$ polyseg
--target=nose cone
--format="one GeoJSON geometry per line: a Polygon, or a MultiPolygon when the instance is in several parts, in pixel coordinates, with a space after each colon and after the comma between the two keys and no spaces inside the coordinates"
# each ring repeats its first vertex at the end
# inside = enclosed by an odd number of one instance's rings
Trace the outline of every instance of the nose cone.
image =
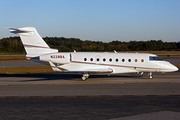
{"type": "Polygon", "coordinates": [[[174,66],[173,69],[174,71],[178,71],[179,70],[176,66],[172,65],[174,66]]]}
{"type": "Polygon", "coordinates": [[[161,65],[162,69],[160,70],[163,72],[174,72],[179,70],[177,67],[168,62],[166,62],[164,61],[161,65]]]}
{"type": "Polygon", "coordinates": [[[168,68],[168,72],[173,72],[178,71],[178,68],[175,66],[171,64],[170,64],[166,67],[168,68]]]}

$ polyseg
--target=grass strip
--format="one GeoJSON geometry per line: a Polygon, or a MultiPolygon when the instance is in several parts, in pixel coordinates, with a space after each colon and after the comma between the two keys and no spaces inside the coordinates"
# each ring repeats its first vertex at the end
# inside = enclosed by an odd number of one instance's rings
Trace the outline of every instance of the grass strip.
{"type": "Polygon", "coordinates": [[[176,67],[180,67],[180,64],[172,64],[175,65],[176,67]]]}
{"type": "Polygon", "coordinates": [[[29,67],[8,67],[0,68],[0,74],[26,74],[39,73],[43,73],[54,72],[50,66],[31,66],[29,67]]]}
{"type": "Polygon", "coordinates": [[[25,54],[24,56],[20,55],[22,56],[9,56],[3,55],[5,56],[0,56],[0,62],[14,62],[25,61],[30,61],[28,60],[27,60],[25,54]]]}

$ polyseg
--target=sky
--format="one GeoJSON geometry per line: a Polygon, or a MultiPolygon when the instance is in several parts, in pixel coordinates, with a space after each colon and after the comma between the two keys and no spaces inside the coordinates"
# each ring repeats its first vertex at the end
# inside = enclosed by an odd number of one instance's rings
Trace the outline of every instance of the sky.
{"type": "Polygon", "coordinates": [[[8,32],[6,28],[35,27],[40,35],[43,37],[57,37],[74,38],[78,38],[82,40],[87,40],[107,42],[118,40],[121,41],[126,41],[126,42],[134,40],[138,41],[157,40],[161,40],[165,42],[176,42],[180,41],[180,0],[0,0],[0,39],[12,36],[18,36],[8,32]]]}

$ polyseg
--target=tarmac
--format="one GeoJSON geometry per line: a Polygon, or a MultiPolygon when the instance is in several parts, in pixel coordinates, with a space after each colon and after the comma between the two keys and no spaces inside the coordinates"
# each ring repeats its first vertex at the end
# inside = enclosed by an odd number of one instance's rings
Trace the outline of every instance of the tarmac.
{"type": "Polygon", "coordinates": [[[4,120],[19,119],[24,119],[28,120],[35,119],[40,119],[55,120],[59,119],[64,120],[72,120],[76,119],[81,120],[87,119],[88,120],[148,120],[156,119],[161,120],[167,119],[178,120],[180,119],[180,71],[169,73],[153,73],[153,79],[148,79],[146,72],[144,75],[130,74],[118,74],[109,76],[107,75],[92,75],[85,81],[81,81],[81,74],[66,74],[58,73],[36,74],[22,74],[12,75],[0,74],[0,119],[4,120]]]}
{"type": "Polygon", "coordinates": [[[180,71],[177,72],[161,74],[163,73],[154,73],[153,79],[148,79],[147,74],[145,74],[142,76],[134,74],[120,74],[108,76],[106,75],[93,75],[89,77],[86,81],[81,81],[81,74],[65,74],[59,73],[37,74],[29,74],[7,75],[1,75],[0,82],[0,96],[111,96],[118,95],[116,96],[129,95],[180,95],[180,71]]]}

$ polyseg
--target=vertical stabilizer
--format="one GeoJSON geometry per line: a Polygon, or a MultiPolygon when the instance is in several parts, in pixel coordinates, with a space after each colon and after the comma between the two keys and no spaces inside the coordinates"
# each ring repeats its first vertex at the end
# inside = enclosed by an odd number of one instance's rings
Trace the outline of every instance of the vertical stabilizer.
{"type": "Polygon", "coordinates": [[[21,28],[13,29],[15,28],[10,28],[10,32],[16,34],[18,34],[19,35],[21,39],[27,54],[27,59],[29,56],[29,58],[38,56],[44,54],[53,53],[57,53],[58,51],[59,50],[51,49],[41,37],[38,33],[35,28],[31,27],[23,27],[25,28],[21,28]]]}

